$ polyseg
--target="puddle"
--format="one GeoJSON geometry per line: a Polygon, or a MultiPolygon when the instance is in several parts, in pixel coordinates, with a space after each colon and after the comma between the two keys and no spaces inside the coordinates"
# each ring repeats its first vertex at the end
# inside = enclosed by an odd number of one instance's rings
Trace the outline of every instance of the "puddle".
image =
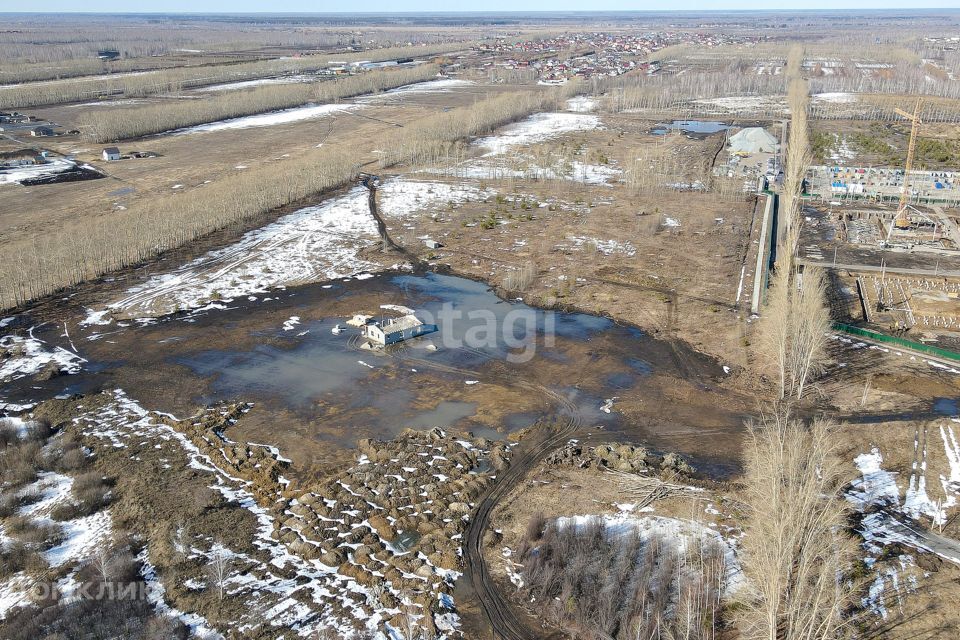
{"type": "Polygon", "coordinates": [[[407,551],[413,548],[421,538],[421,535],[415,531],[411,530],[409,531],[400,531],[394,539],[389,541],[391,545],[402,553],[407,551]]]}
{"type": "Polygon", "coordinates": [[[412,418],[405,420],[401,419],[403,426],[421,430],[436,427],[443,427],[454,426],[465,418],[471,417],[476,414],[477,403],[445,400],[440,402],[436,408],[419,414],[412,418]]]}
{"type": "Polygon", "coordinates": [[[960,415],[960,406],[958,406],[958,399],[954,398],[947,398],[937,398],[934,400],[932,409],[934,413],[946,416],[956,416],[960,415]]]}
{"type": "MultiPolygon", "coordinates": [[[[585,430],[603,429],[649,437],[653,428],[667,434],[685,420],[694,425],[704,416],[702,379],[723,376],[718,364],[691,351],[678,359],[676,347],[606,318],[580,313],[549,312],[498,298],[485,284],[449,275],[429,274],[386,274],[372,278],[304,286],[232,302],[227,309],[165,317],[147,325],[71,327],[71,340],[88,363],[80,374],[56,378],[42,384],[24,378],[2,390],[0,400],[24,402],[67,392],[88,393],[121,387],[148,408],[189,416],[199,406],[221,401],[247,401],[256,405],[240,427],[249,430],[238,436],[291,449],[291,456],[322,457],[321,446],[352,447],[358,437],[392,438],[405,428],[451,427],[496,440],[541,420],[555,419],[562,411],[537,387],[561,394],[579,411],[585,430]],[[439,324],[439,331],[401,346],[386,356],[357,348],[357,328],[330,331],[355,313],[377,313],[381,304],[410,306],[424,322],[439,324]],[[668,385],[686,384],[693,403],[670,410],[670,419],[650,423],[628,416],[617,407],[639,396],[650,408],[661,375],[673,376],[668,385]],[[607,399],[617,397],[610,414],[600,410],[607,399]]],[[[50,343],[66,346],[61,327],[46,325],[37,336],[50,343]]]]}
{"type": "Polygon", "coordinates": [[[723,122],[717,121],[683,120],[675,120],[670,123],[659,123],[651,130],[651,134],[656,135],[664,135],[673,131],[679,131],[685,134],[692,135],[709,135],[729,129],[731,125],[723,122]]]}

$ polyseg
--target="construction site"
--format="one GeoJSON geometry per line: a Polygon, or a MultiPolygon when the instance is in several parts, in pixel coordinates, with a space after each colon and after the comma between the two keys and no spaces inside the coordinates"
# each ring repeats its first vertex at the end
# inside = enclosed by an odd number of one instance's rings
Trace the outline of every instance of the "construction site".
{"type": "Polygon", "coordinates": [[[808,171],[807,198],[800,260],[808,264],[829,266],[834,272],[833,309],[838,320],[864,323],[871,328],[927,343],[956,348],[960,341],[960,229],[956,207],[960,197],[954,170],[931,171],[916,167],[916,147],[923,134],[923,100],[916,100],[911,111],[896,109],[899,116],[911,126],[905,164],[899,167],[812,166],[808,171]]]}

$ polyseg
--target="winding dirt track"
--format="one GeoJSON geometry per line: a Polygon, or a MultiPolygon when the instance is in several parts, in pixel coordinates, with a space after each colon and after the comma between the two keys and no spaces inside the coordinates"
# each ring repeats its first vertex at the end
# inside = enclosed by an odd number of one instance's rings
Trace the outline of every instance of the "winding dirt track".
{"type": "Polygon", "coordinates": [[[482,540],[489,523],[490,514],[500,500],[511,491],[542,458],[552,451],[564,445],[579,427],[579,416],[565,417],[559,426],[547,427],[541,424],[536,433],[528,435],[514,453],[508,470],[500,476],[479,502],[466,532],[464,551],[469,579],[495,637],[507,640],[535,640],[540,637],[519,620],[508,604],[502,597],[490,576],[483,555],[482,540]]]}
{"type": "MultiPolygon", "coordinates": [[[[499,370],[496,374],[442,364],[427,359],[409,356],[402,347],[387,353],[392,357],[417,366],[447,373],[454,373],[477,379],[486,379],[495,384],[510,383],[541,394],[557,407],[557,418],[553,423],[540,422],[514,449],[510,459],[510,465],[481,497],[474,510],[465,535],[464,555],[467,569],[466,574],[481,606],[495,638],[506,640],[536,640],[541,636],[532,631],[519,619],[500,593],[490,576],[483,554],[483,537],[488,527],[491,513],[501,499],[505,496],[549,453],[565,445],[576,433],[582,424],[582,416],[576,404],[563,395],[542,385],[521,379],[506,370],[499,370]]],[[[360,351],[359,336],[352,336],[347,345],[360,351]]],[[[465,351],[489,358],[489,354],[467,347],[461,347],[465,351]]]]}

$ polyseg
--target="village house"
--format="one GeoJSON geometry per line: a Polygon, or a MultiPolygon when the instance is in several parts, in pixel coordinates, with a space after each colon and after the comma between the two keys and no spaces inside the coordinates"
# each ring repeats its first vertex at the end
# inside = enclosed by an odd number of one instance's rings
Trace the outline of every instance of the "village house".
{"type": "Polygon", "coordinates": [[[376,345],[386,346],[438,331],[437,325],[425,324],[414,315],[408,315],[397,318],[389,318],[381,322],[368,323],[362,327],[362,335],[376,345]]]}
{"type": "Polygon", "coordinates": [[[0,153],[0,166],[10,167],[13,166],[26,166],[39,164],[43,162],[42,156],[38,152],[26,149],[16,151],[0,153]]]}
{"type": "Polygon", "coordinates": [[[107,147],[102,150],[102,157],[104,161],[117,161],[121,159],[120,149],[116,147],[107,147]]]}

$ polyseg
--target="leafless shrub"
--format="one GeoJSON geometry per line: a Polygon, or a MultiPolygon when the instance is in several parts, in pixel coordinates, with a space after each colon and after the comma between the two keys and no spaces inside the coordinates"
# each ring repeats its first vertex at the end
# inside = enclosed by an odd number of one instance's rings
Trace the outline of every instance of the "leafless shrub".
{"type": "Polygon", "coordinates": [[[30,441],[45,442],[52,433],[52,428],[48,420],[25,420],[21,426],[11,418],[0,418],[0,449],[25,441],[30,441]]]}
{"type": "Polygon", "coordinates": [[[510,291],[525,291],[534,281],[536,277],[536,266],[531,262],[527,262],[518,268],[508,272],[503,283],[504,288],[510,291]]]}
{"type": "Polygon", "coordinates": [[[20,440],[18,426],[10,419],[4,418],[0,420],[0,449],[2,449],[16,443],[20,440]]]}
{"type": "Polygon", "coordinates": [[[42,449],[39,442],[28,440],[15,443],[0,449],[0,486],[6,485],[7,489],[24,485],[36,479],[37,473],[42,466],[42,449]]]}
{"type": "Polygon", "coordinates": [[[72,471],[83,468],[88,464],[88,457],[78,445],[77,447],[66,450],[61,457],[57,458],[55,466],[58,471],[72,471]]]}
{"type": "Polygon", "coordinates": [[[725,575],[724,555],[718,544],[704,540],[700,545],[692,544],[687,553],[678,553],[678,547],[656,536],[643,540],[636,531],[614,532],[607,530],[600,518],[591,518],[575,526],[571,523],[561,527],[554,522],[547,525],[537,545],[529,548],[521,555],[523,577],[528,594],[546,607],[545,615],[555,624],[575,631],[577,637],[622,640],[640,638],[713,638],[720,625],[720,601],[725,575]]]}
{"type": "Polygon", "coordinates": [[[528,523],[525,531],[524,540],[527,542],[534,543],[541,539],[546,526],[546,519],[542,512],[537,512],[528,523]]]}
{"type": "Polygon", "coordinates": [[[11,491],[0,493],[0,518],[5,518],[11,516],[19,510],[20,508],[36,502],[42,497],[40,491],[34,487],[26,487],[16,491],[11,491]]]}
{"type": "Polygon", "coordinates": [[[65,521],[87,516],[97,512],[109,504],[112,483],[102,478],[100,474],[95,472],[88,472],[75,477],[71,490],[71,499],[54,507],[51,511],[50,516],[54,521],[65,521]]]}
{"type": "Polygon", "coordinates": [[[4,527],[7,534],[28,546],[42,550],[46,550],[56,546],[65,540],[65,536],[59,525],[38,522],[26,516],[13,516],[5,520],[4,527]]]}
{"type": "Polygon", "coordinates": [[[36,575],[47,569],[47,564],[38,550],[31,548],[19,541],[15,541],[0,549],[0,579],[4,579],[21,571],[25,571],[31,574],[36,575]]]}
{"type": "Polygon", "coordinates": [[[743,566],[748,582],[749,593],[741,621],[745,638],[760,640],[773,638],[788,640],[811,638],[835,638],[844,625],[843,616],[858,586],[848,578],[857,547],[845,531],[849,507],[841,493],[846,480],[840,460],[836,453],[836,424],[819,418],[809,425],[794,419],[783,409],[764,416],[760,423],[749,425],[746,458],[747,501],[749,512],[743,544],[743,566]]]}

